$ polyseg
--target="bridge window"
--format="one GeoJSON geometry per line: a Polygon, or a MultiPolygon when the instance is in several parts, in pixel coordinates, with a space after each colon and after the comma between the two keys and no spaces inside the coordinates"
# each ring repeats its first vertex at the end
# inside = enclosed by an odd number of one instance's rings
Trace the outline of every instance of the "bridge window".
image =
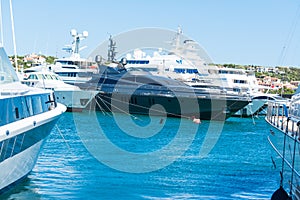
{"type": "Polygon", "coordinates": [[[246,84],[248,82],[245,80],[236,80],[235,78],[234,83],[246,84]]]}

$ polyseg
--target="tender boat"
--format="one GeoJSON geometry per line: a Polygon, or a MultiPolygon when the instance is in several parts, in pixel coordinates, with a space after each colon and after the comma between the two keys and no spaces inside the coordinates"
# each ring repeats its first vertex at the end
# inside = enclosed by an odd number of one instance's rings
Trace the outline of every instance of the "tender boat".
{"type": "Polygon", "coordinates": [[[248,97],[243,97],[236,95],[223,94],[221,90],[215,89],[195,89],[179,81],[161,76],[155,76],[149,73],[141,72],[128,72],[122,64],[119,64],[117,68],[102,65],[99,65],[100,74],[94,76],[92,80],[82,84],[77,85],[84,90],[97,90],[100,92],[96,95],[95,102],[96,108],[103,111],[116,112],[121,112],[129,114],[160,115],[165,115],[175,117],[183,117],[190,118],[194,117],[209,120],[225,120],[240,109],[247,105],[249,101],[248,97]]]}
{"type": "Polygon", "coordinates": [[[40,151],[49,134],[59,118],[66,110],[65,106],[56,102],[52,91],[29,87],[20,82],[16,73],[13,68],[3,47],[0,47],[0,106],[1,104],[0,116],[0,193],[2,193],[26,177],[32,170],[37,160],[40,151]]]}
{"type": "Polygon", "coordinates": [[[293,95],[291,100],[277,100],[269,101],[267,115],[265,119],[271,125],[270,134],[268,137],[268,140],[274,150],[274,154],[271,158],[275,169],[278,173],[280,180],[279,189],[275,191],[271,198],[272,200],[283,199],[291,199],[300,200],[300,94],[298,93],[293,95]]]}
{"type": "Polygon", "coordinates": [[[22,83],[32,87],[47,89],[53,90],[56,98],[57,102],[61,103],[67,106],[67,111],[82,111],[91,101],[97,93],[97,91],[85,91],[76,86],[68,84],[63,82],[58,75],[49,71],[42,70],[44,71],[40,71],[28,73],[25,74],[25,77],[22,83]]]}

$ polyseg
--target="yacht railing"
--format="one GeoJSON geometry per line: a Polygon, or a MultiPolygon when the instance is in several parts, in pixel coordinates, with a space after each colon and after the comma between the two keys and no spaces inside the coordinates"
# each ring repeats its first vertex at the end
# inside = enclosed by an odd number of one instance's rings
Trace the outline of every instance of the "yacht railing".
{"type": "Polygon", "coordinates": [[[299,190],[300,184],[300,167],[299,163],[300,157],[300,118],[294,115],[293,114],[294,105],[289,101],[269,101],[268,104],[268,108],[267,112],[266,121],[279,130],[283,135],[283,139],[280,143],[276,144],[273,143],[271,137],[279,137],[270,129],[271,134],[268,138],[269,142],[273,148],[282,160],[281,181],[280,185],[283,186],[283,173],[285,164],[290,170],[290,178],[288,182],[290,189],[290,196],[293,196],[294,191],[299,190]]]}

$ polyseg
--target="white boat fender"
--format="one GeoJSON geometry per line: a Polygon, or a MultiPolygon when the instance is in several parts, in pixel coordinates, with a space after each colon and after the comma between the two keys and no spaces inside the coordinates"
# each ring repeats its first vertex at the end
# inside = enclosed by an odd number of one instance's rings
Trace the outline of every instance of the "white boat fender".
{"type": "Polygon", "coordinates": [[[199,124],[201,123],[201,120],[199,118],[195,118],[195,116],[192,116],[191,118],[194,123],[199,124]]]}

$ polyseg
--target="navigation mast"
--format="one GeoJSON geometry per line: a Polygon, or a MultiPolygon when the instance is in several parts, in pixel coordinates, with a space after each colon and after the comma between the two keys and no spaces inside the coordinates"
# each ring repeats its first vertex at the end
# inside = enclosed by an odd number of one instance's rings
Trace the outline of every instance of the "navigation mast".
{"type": "Polygon", "coordinates": [[[108,47],[108,62],[112,62],[115,61],[116,53],[117,55],[116,48],[116,42],[113,40],[111,35],[110,35],[108,47]]]}

